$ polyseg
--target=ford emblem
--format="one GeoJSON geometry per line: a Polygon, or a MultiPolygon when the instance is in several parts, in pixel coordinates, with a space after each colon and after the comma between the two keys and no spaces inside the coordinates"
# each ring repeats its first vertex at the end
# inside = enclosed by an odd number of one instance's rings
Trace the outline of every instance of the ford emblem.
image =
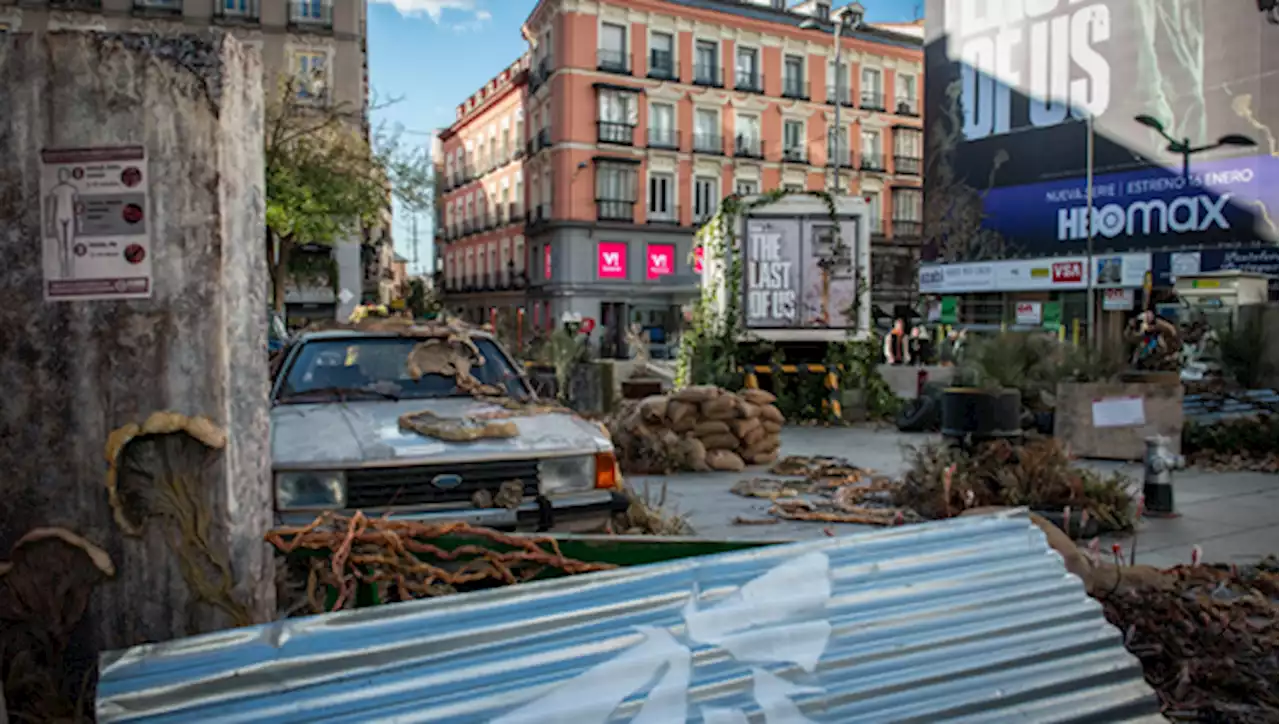
{"type": "Polygon", "coordinates": [[[432,485],[438,488],[448,490],[458,487],[463,481],[461,476],[454,474],[442,474],[434,477],[430,481],[432,485]]]}

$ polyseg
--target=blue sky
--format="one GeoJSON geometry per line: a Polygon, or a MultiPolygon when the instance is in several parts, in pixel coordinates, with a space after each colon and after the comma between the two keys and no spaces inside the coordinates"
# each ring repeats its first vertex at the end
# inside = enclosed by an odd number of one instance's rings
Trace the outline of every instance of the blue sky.
{"type": "MultiPolygon", "coordinates": [[[[369,58],[372,89],[377,103],[398,100],[376,112],[374,121],[405,128],[404,140],[430,147],[429,133],[452,122],[455,106],[513,61],[526,47],[519,28],[535,5],[537,0],[369,0],[369,58]]],[[[913,19],[924,0],[861,0],[871,22],[899,22],[913,19]]],[[[412,222],[408,215],[397,213],[394,232],[397,251],[413,261],[412,222]]],[[[418,222],[419,256],[423,270],[429,269],[431,250],[431,221],[425,213],[418,222]]]]}

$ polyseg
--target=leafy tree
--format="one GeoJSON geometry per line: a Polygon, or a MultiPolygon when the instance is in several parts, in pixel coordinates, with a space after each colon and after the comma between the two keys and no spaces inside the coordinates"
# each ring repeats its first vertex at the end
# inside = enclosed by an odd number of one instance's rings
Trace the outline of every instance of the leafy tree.
{"type": "Polygon", "coordinates": [[[267,103],[265,135],[267,251],[275,309],[283,313],[286,281],[299,246],[311,244],[328,245],[379,225],[394,199],[411,211],[431,208],[434,189],[432,169],[427,154],[402,144],[399,135],[380,127],[367,139],[361,126],[361,112],[342,105],[324,107],[308,102],[298,80],[282,81],[277,94],[267,103]]]}

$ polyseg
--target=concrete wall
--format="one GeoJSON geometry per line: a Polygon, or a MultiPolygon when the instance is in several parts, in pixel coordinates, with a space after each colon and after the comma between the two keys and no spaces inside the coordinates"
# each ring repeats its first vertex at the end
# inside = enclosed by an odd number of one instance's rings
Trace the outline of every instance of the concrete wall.
{"type": "Polygon", "coordinates": [[[361,301],[363,278],[364,274],[359,240],[352,242],[338,242],[333,245],[333,253],[338,272],[337,320],[346,321],[361,301]],[[342,289],[348,290],[352,296],[344,303],[342,296],[342,289]]]}
{"type": "Polygon", "coordinates": [[[274,617],[273,557],[261,540],[271,521],[266,349],[267,276],[264,243],[262,66],[258,52],[220,34],[165,37],[132,34],[59,32],[0,36],[0,244],[0,379],[6,380],[0,418],[0,547],[5,552],[26,530],[43,525],[65,526],[107,550],[118,574],[98,587],[75,637],[75,649],[91,663],[98,651],[227,627],[229,617],[191,594],[168,543],[170,528],[159,518],[148,519],[140,538],[125,537],[113,520],[104,486],[103,447],[110,431],[160,410],[207,417],[227,431],[228,443],[205,470],[198,494],[211,517],[210,546],[225,553],[234,574],[233,594],[259,621],[274,617]],[[150,299],[45,302],[41,202],[42,149],[126,146],[142,145],[147,151],[149,241],[154,286],[150,299]]]}

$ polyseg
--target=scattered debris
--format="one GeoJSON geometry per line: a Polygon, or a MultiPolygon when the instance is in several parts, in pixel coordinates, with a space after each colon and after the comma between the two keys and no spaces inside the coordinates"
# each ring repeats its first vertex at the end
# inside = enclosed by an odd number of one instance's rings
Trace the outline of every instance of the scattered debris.
{"type": "Polygon", "coordinates": [[[281,553],[287,555],[305,551],[313,554],[302,559],[306,567],[306,603],[313,614],[355,607],[358,587],[374,585],[381,600],[409,600],[450,594],[462,587],[509,585],[529,581],[552,569],[571,575],[614,568],[609,564],[588,563],[563,557],[554,539],[513,536],[459,522],[430,524],[409,520],[371,519],[358,511],[349,518],[327,512],[305,527],[282,528],[271,531],[265,539],[281,553]],[[476,540],[447,549],[430,542],[445,536],[476,540]]]}
{"type": "Polygon", "coordinates": [[[805,478],[801,480],[756,478],[739,481],[730,491],[743,497],[768,499],[774,502],[768,513],[783,519],[888,526],[923,520],[916,512],[895,507],[893,501],[894,482],[886,476],[874,476],[872,471],[855,466],[843,458],[787,456],[769,468],[772,474],[805,478]],[[798,497],[806,493],[811,494],[809,498],[798,497]]]}
{"type": "Polygon", "coordinates": [[[739,481],[731,487],[730,492],[743,497],[754,498],[760,498],[772,500],[779,498],[792,498],[808,490],[809,483],[765,478],[754,478],[739,481]]]}
{"type": "Polygon", "coordinates": [[[630,501],[628,509],[623,513],[615,515],[610,527],[613,532],[629,535],[691,536],[693,531],[684,516],[666,510],[667,486],[663,484],[656,498],[646,483],[642,493],[636,491],[628,485],[622,486],[622,491],[630,501]]]}
{"type": "Polygon", "coordinates": [[[685,470],[738,472],[748,465],[771,464],[776,458],[780,443],[779,436],[784,420],[770,393],[755,389],[734,393],[712,386],[696,386],[682,389],[668,395],[654,395],[637,402],[624,403],[620,411],[609,419],[607,425],[616,447],[620,464],[624,472],[643,474],[662,474],[685,470]]]}
{"type": "Polygon", "coordinates": [[[417,433],[421,435],[451,442],[468,442],[480,439],[496,439],[513,438],[519,435],[518,427],[512,422],[503,420],[479,419],[475,417],[443,418],[429,411],[421,411],[400,415],[398,423],[401,429],[417,433]]]}

